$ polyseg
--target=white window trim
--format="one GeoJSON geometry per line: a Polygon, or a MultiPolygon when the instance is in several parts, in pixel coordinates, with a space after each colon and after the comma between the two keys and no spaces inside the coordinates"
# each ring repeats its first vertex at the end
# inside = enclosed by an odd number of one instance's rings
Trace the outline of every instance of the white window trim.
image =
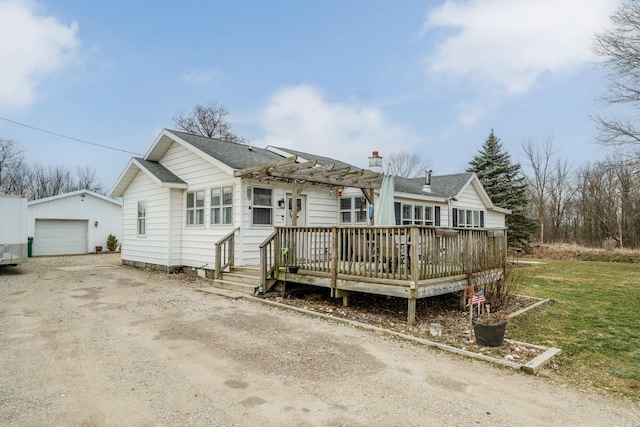
{"type": "Polygon", "coordinates": [[[148,204],[147,200],[139,200],[136,205],[137,211],[136,224],[137,236],[140,237],[146,237],[147,235],[146,231],[147,231],[148,206],[148,204]],[[143,203],[144,205],[144,216],[142,217],[139,216],[140,208],[140,204],[143,203]],[[140,234],[140,220],[144,221],[144,233],[140,234]]]}
{"type": "Polygon", "coordinates": [[[458,219],[457,217],[458,222],[457,226],[461,228],[481,228],[480,218],[481,214],[480,215],[481,210],[475,209],[464,209],[458,208],[457,211],[458,219]],[[470,212],[471,216],[471,225],[467,221],[467,216],[470,212]],[[459,219],[464,218],[464,223],[459,219]],[[477,224],[475,223],[477,219],[477,224]]]}
{"type": "Polygon", "coordinates": [[[192,228],[204,228],[206,223],[206,204],[207,193],[206,189],[201,189],[188,190],[185,194],[185,226],[192,228]],[[203,207],[196,207],[197,196],[198,191],[203,193],[203,207]],[[188,207],[188,198],[189,194],[194,194],[194,206],[191,208],[188,207]],[[198,210],[202,210],[202,223],[200,224],[196,223],[197,216],[196,213],[198,210]],[[189,219],[189,211],[193,211],[194,213],[193,218],[195,223],[191,224],[188,223],[189,219]]]}
{"type": "Polygon", "coordinates": [[[257,186],[253,185],[247,187],[247,193],[250,194],[249,202],[250,214],[250,223],[252,227],[256,227],[260,228],[265,227],[273,227],[275,220],[275,211],[274,206],[276,195],[276,191],[274,187],[266,186],[257,186]],[[254,205],[254,191],[256,188],[271,191],[271,202],[270,206],[262,205],[254,205]],[[270,224],[254,224],[254,209],[270,209],[271,215],[271,220],[270,224]]]}
{"type": "Polygon", "coordinates": [[[209,209],[210,215],[210,219],[209,224],[213,226],[227,226],[233,224],[233,210],[234,186],[231,184],[228,185],[212,187],[209,190],[210,204],[209,209]],[[231,189],[231,204],[224,204],[224,189],[231,189]],[[214,190],[220,190],[220,203],[214,206],[213,201],[213,194],[212,194],[214,190]],[[213,223],[214,218],[213,209],[220,209],[220,223],[213,223]],[[231,208],[230,222],[226,223],[224,221],[224,214],[225,208],[231,208]]]}
{"type": "Polygon", "coordinates": [[[402,203],[400,212],[401,216],[400,220],[402,225],[416,225],[435,226],[435,209],[434,205],[421,204],[409,203],[402,203]],[[422,218],[418,220],[415,217],[415,211],[416,207],[421,209],[422,214],[422,218]],[[404,218],[404,214],[405,206],[410,207],[410,218],[404,218]],[[427,220],[426,217],[426,212],[427,208],[431,210],[431,219],[427,220]],[[418,222],[421,224],[416,224],[418,222]]]}
{"type": "Polygon", "coordinates": [[[364,196],[359,196],[354,195],[350,196],[344,196],[339,198],[338,205],[339,217],[338,219],[340,224],[351,224],[356,225],[363,224],[367,224],[369,203],[364,196]],[[349,209],[341,209],[341,201],[346,199],[350,199],[351,203],[349,209]],[[364,209],[362,210],[356,208],[356,199],[364,199],[364,209]],[[349,212],[351,221],[343,221],[342,214],[349,212]],[[364,221],[358,221],[357,218],[359,212],[364,212],[364,221]]]}

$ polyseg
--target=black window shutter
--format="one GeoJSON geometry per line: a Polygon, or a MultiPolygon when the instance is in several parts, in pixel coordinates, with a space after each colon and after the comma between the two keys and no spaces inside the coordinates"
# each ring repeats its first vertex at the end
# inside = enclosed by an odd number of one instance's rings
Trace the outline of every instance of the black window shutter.
{"type": "Polygon", "coordinates": [[[483,228],[484,228],[485,224],[484,226],[484,211],[480,211],[480,227],[483,228]]]}
{"type": "Polygon", "coordinates": [[[452,224],[453,222],[453,227],[457,227],[458,225],[458,209],[456,208],[452,208],[452,215],[453,219],[452,224]]]}
{"type": "Polygon", "coordinates": [[[400,225],[401,223],[401,203],[397,202],[394,202],[394,206],[395,216],[396,225],[400,225]]]}
{"type": "Polygon", "coordinates": [[[435,226],[439,226],[441,225],[440,214],[440,206],[435,206],[434,213],[434,224],[435,226]]]}

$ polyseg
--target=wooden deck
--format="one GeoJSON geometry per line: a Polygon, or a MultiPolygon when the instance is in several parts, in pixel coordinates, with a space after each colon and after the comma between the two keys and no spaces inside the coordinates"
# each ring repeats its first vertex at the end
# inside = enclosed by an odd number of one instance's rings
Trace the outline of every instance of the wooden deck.
{"type": "Polygon", "coordinates": [[[506,263],[506,231],[502,229],[450,229],[418,226],[368,227],[277,227],[274,232],[261,246],[261,288],[265,293],[275,280],[298,283],[329,288],[332,296],[348,298],[349,292],[360,292],[408,298],[408,324],[415,323],[415,308],[417,299],[461,291],[467,285],[469,274],[481,275],[486,280],[496,279],[501,275],[506,263]],[[288,271],[287,266],[295,265],[300,268],[295,274],[288,271]]]}

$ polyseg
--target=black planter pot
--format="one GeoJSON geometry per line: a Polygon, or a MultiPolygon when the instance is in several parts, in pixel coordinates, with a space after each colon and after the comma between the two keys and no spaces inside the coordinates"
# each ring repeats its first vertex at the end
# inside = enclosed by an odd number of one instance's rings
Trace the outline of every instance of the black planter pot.
{"type": "Polygon", "coordinates": [[[290,273],[296,274],[298,272],[299,268],[299,266],[289,266],[288,269],[290,273]]]}
{"type": "Polygon", "coordinates": [[[504,336],[505,334],[507,321],[494,325],[486,325],[481,323],[477,323],[475,317],[472,321],[476,343],[483,346],[494,347],[499,347],[503,345],[504,336]]]}

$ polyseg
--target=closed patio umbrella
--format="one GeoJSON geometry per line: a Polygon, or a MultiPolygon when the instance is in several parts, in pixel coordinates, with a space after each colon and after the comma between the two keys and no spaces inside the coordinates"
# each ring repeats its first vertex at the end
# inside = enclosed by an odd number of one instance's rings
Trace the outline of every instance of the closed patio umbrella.
{"type": "Polygon", "coordinates": [[[380,190],[380,195],[374,211],[374,225],[379,226],[391,226],[396,225],[394,206],[394,179],[392,175],[384,175],[380,190]]]}

